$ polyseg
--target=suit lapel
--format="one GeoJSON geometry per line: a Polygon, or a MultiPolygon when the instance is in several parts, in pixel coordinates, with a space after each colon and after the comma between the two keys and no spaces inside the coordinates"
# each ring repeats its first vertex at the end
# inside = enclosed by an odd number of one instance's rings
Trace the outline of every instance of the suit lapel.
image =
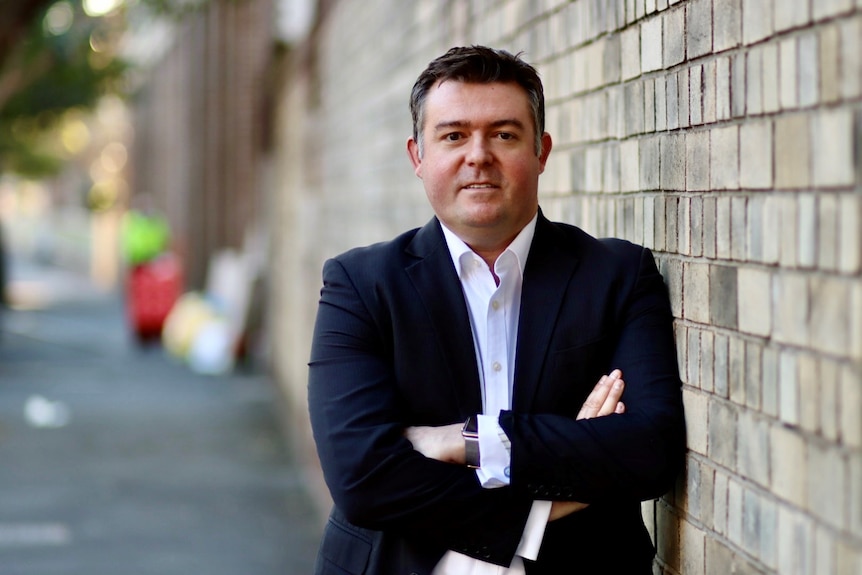
{"type": "Polygon", "coordinates": [[[439,224],[435,218],[418,231],[406,251],[417,260],[406,267],[406,272],[410,278],[431,320],[434,330],[433,336],[429,336],[428,346],[437,343],[449,369],[449,381],[453,386],[462,418],[482,411],[481,393],[475,352],[468,312],[459,280],[439,224]]]}
{"type": "Polygon", "coordinates": [[[528,257],[523,280],[514,380],[513,407],[515,411],[526,412],[531,409],[540,385],[540,377],[546,361],[551,339],[559,318],[560,311],[579,261],[573,250],[565,245],[560,232],[540,213],[535,234],[528,257]]]}

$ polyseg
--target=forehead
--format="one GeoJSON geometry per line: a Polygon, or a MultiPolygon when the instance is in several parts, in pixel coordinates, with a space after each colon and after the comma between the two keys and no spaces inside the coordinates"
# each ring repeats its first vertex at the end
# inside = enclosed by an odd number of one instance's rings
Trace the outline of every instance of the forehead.
{"type": "Polygon", "coordinates": [[[429,92],[425,102],[425,125],[432,128],[440,122],[478,122],[487,121],[496,122],[502,119],[509,119],[521,121],[526,125],[532,125],[532,115],[526,91],[518,84],[513,82],[471,83],[452,80],[444,80],[436,83],[429,92]]]}

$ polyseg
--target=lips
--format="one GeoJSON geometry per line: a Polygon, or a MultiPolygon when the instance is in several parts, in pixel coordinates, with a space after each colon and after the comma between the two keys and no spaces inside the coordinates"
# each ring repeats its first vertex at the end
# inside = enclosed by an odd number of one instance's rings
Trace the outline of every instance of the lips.
{"type": "Polygon", "coordinates": [[[489,183],[473,183],[462,186],[463,189],[492,189],[499,187],[495,184],[489,183]]]}

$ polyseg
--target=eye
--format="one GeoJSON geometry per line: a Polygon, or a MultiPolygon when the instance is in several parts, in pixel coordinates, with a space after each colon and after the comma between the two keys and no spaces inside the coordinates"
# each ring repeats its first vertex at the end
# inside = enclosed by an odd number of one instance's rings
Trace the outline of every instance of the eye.
{"type": "Polygon", "coordinates": [[[501,132],[499,133],[498,134],[498,138],[504,141],[514,140],[515,139],[515,135],[511,133],[507,132],[501,132]]]}
{"type": "Polygon", "coordinates": [[[455,132],[451,133],[448,133],[444,135],[444,140],[448,141],[449,142],[454,142],[458,141],[462,138],[462,134],[455,132]]]}

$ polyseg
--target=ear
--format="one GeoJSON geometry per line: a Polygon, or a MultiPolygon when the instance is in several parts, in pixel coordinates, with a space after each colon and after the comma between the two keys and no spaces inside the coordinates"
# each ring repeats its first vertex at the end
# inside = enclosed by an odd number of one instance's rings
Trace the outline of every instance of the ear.
{"type": "Polygon", "coordinates": [[[416,141],[412,137],[407,140],[407,151],[414,169],[414,173],[421,179],[422,178],[421,171],[421,165],[422,161],[419,152],[419,147],[416,141]]]}
{"type": "Polygon", "coordinates": [[[542,146],[541,151],[539,156],[540,168],[540,173],[544,172],[545,166],[553,145],[551,137],[547,132],[544,132],[541,139],[542,146]]]}

